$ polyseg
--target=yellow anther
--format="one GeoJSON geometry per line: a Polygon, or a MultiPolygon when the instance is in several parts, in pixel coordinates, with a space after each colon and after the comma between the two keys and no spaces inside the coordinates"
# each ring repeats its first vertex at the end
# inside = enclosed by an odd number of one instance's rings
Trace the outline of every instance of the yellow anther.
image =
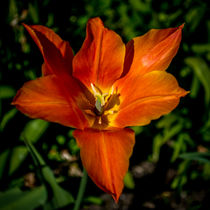
{"type": "Polygon", "coordinates": [[[99,94],[94,85],[91,83],[91,87],[93,91],[94,95],[94,96],[98,94],[99,94]]]}
{"type": "Polygon", "coordinates": [[[112,86],[109,92],[109,95],[113,95],[114,91],[114,86],[112,86]]]}

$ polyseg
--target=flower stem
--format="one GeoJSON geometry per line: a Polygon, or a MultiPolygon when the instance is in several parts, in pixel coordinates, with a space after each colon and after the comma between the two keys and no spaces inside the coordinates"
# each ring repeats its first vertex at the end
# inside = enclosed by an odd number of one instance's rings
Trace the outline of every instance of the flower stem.
{"type": "Polygon", "coordinates": [[[82,200],[85,190],[87,182],[87,173],[85,169],[83,169],[83,176],[82,176],[80,184],[79,189],[77,196],[77,198],[75,202],[75,204],[73,210],[79,210],[82,200]]]}

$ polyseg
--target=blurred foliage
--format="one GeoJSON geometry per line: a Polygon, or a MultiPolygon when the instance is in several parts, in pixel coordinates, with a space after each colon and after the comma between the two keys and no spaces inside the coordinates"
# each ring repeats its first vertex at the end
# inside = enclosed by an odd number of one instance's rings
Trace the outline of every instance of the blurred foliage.
{"type": "MultiPolygon", "coordinates": [[[[125,177],[125,192],[130,192],[134,194],[133,202],[139,205],[140,199],[139,189],[142,188],[132,169],[143,161],[147,161],[154,164],[162,171],[175,170],[174,175],[163,190],[173,192],[181,200],[183,193],[189,195],[194,189],[192,185],[205,190],[205,195],[201,203],[196,203],[191,199],[186,205],[186,209],[195,209],[204,208],[205,202],[209,202],[207,198],[210,193],[206,186],[210,184],[210,69],[210,3],[203,0],[175,0],[171,1],[149,0],[79,0],[75,1],[39,0],[9,0],[4,2],[0,8],[1,23],[0,42],[0,135],[1,139],[0,154],[0,209],[33,209],[39,207],[43,209],[53,209],[66,206],[71,207],[76,196],[80,178],[82,174],[79,158],[79,150],[72,136],[72,130],[55,124],[36,119],[32,120],[21,114],[10,104],[17,90],[27,81],[40,76],[41,72],[42,57],[32,40],[24,29],[21,23],[46,25],[51,28],[64,39],[68,40],[76,53],[81,46],[85,36],[85,28],[87,20],[92,17],[100,16],[107,26],[121,35],[125,43],[132,38],[143,34],[152,28],[160,28],[175,27],[185,22],[182,43],[178,53],[167,70],[175,76],[183,88],[190,91],[189,95],[182,99],[180,104],[171,114],[167,115],[145,127],[134,127],[136,134],[136,145],[131,161],[131,169],[125,177]],[[203,183],[201,187],[198,183],[203,183]]],[[[89,190],[86,194],[83,203],[86,207],[91,204],[102,205],[102,198],[93,193],[102,193],[92,183],[88,183],[94,191],[89,190]]],[[[162,192],[161,197],[164,201],[161,205],[172,208],[168,197],[162,192]]],[[[154,205],[158,205],[153,198],[154,205]]],[[[141,200],[142,205],[145,200],[141,200]]],[[[132,209],[135,209],[134,203],[132,209]]]]}

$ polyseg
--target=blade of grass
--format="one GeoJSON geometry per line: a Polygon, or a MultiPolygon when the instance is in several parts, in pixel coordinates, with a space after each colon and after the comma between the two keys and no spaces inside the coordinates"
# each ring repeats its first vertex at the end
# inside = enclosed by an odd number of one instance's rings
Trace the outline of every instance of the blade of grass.
{"type": "Polygon", "coordinates": [[[80,183],[79,190],[77,196],[77,200],[76,198],[75,204],[73,210],[79,210],[84,194],[87,182],[87,173],[85,169],[83,169],[83,175],[80,183]]]}

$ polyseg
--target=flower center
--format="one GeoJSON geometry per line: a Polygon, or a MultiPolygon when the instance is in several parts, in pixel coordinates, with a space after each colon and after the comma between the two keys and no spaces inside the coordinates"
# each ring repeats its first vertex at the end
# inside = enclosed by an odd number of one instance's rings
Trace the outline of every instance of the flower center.
{"type": "Polygon", "coordinates": [[[111,118],[111,115],[113,115],[118,112],[118,108],[120,103],[119,98],[119,94],[117,94],[117,90],[114,91],[114,90],[113,86],[108,92],[104,93],[96,86],[95,85],[91,83],[91,87],[92,91],[91,91],[94,97],[94,104],[92,109],[86,112],[92,120],[92,123],[94,128],[103,128],[108,126],[110,122],[111,118]]]}
{"type": "Polygon", "coordinates": [[[93,92],[93,94],[95,98],[95,114],[99,116],[103,114],[104,110],[104,106],[105,106],[109,98],[113,93],[113,88],[110,89],[112,90],[108,93],[102,93],[102,91],[91,83],[91,87],[93,92]]]}

